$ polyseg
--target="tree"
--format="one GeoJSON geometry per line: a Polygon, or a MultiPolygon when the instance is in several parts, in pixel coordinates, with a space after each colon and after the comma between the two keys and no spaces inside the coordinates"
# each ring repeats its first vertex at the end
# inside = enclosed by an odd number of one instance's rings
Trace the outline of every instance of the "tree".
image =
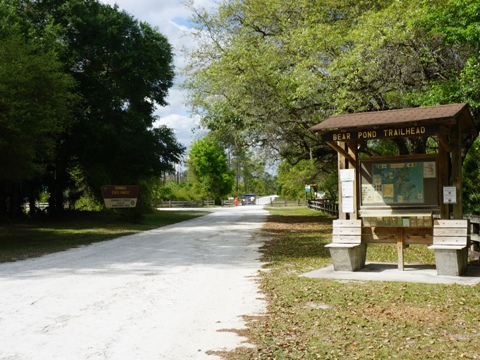
{"type": "Polygon", "coordinates": [[[480,214],[480,194],[478,190],[478,185],[480,182],[480,164],[479,160],[480,156],[480,148],[479,139],[478,136],[474,143],[471,147],[464,161],[463,168],[463,187],[462,185],[464,212],[468,214],[480,214]]]}
{"type": "Polygon", "coordinates": [[[103,184],[139,183],[153,176],[159,176],[164,172],[173,171],[173,163],[177,161],[185,150],[175,139],[172,131],[165,127],[153,128],[155,107],[167,105],[165,99],[172,84],[174,75],[172,47],[164,36],[147,24],[136,20],[130,15],[114,6],[105,5],[95,0],[45,0],[41,1],[31,1],[25,13],[33,23],[40,27],[49,19],[60,29],[61,38],[57,40],[65,44],[62,58],[66,70],[77,80],[79,90],[84,99],[84,109],[76,113],[76,121],[71,132],[63,134],[61,144],[62,154],[51,165],[51,208],[63,209],[63,196],[70,183],[69,173],[73,169],[78,169],[84,174],[83,179],[99,198],[100,188],[103,184]]]}
{"type": "Polygon", "coordinates": [[[250,140],[250,145],[268,147],[282,156],[291,159],[308,159],[312,148],[317,157],[330,159],[333,151],[319,142],[307,129],[335,112],[335,106],[332,102],[332,95],[338,88],[328,75],[328,69],[334,58],[349,49],[349,44],[342,40],[362,13],[380,6],[383,2],[363,2],[357,6],[350,2],[326,1],[322,2],[270,0],[266,2],[252,1],[222,1],[215,12],[198,11],[192,21],[198,25],[198,40],[202,45],[197,52],[191,54],[191,67],[187,69],[190,77],[186,84],[191,93],[190,104],[195,111],[204,116],[204,126],[212,128],[223,122],[235,120],[232,124],[250,140]]]}
{"type": "Polygon", "coordinates": [[[214,198],[217,202],[230,193],[234,184],[233,172],[228,167],[226,155],[224,151],[212,137],[206,136],[205,138],[194,141],[189,152],[188,166],[189,172],[189,180],[194,184],[194,189],[202,198],[214,198]]]}
{"type": "Polygon", "coordinates": [[[72,127],[72,112],[78,99],[75,93],[75,83],[73,78],[63,72],[63,66],[54,50],[55,45],[48,42],[48,32],[54,31],[48,26],[41,37],[30,36],[33,32],[29,25],[16,11],[17,4],[8,1],[0,3],[0,13],[3,21],[0,31],[0,182],[0,214],[14,216],[19,212],[22,198],[29,190],[25,189],[34,179],[44,175],[46,165],[57,156],[57,142],[61,135],[72,127]],[[25,190],[20,191],[21,184],[25,190]]]}
{"type": "MultiPolygon", "coordinates": [[[[444,37],[422,25],[423,21],[436,12],[453,15],[446,11],[454,2],[439,0],[424,2],[412,1],[324,1],[320,2],[265,0],[222,1],[214,12],[197,9],[192,21],[197,25],[200,48],[191,54],[190,66],[187,70],[190,77],[185,85],[190,92],[189,100],[193,111],[203,116],[203,125],[211,129],[232,127],[250,141],[250,145],[270,148],[291,162],[314,157],[321,166],[330,166],[335,157],[333,151],[309,133],[308,128],[335,114],[420,106],[432,94],[435,84],[448,84],[461,72],[470,56],[476,54],[466,42],[444,43],[444,37]]],[[[423,153],[427,146],[425,139],[412,141],[395,141],[400,153],[423,153]]],[[[462,16],[452,16],[457,29],[461,28],[462,16]]],[[[466,1],[471,5],[469,18],[476,14],[473,1],[466,1]]],[[[442,104],[460,97],[443,97],[442,104]]],[[[469,78],[473,79],[475,73],[469,72],[469,78]]],[[[360,151],[371,152],[367,146],[360,151]]]]}
{"type": "Polygon", "coordinates": [[[474,0],[449,0],[446,6],[441,8],[430,6],[428,16],[418,22],[417,26],[431,32],[441,39],[446,47],[456,49],[455,56],[460,59],[459,64],[450,74],[440,81],[434,81],[431,88],[419,100],[428,105],[439,103],[458,102],[467,102],[473,110],[476,122],[480,127],[480,120],[478,108],[480,107],[480,87],[478,80],[480,65],[478,54],[480,47],[480,4],[474,0]]]}
{"type": "Polygon", "coordinates": [[[305,199],[305,185],[309,185],[313,184],[317,185],[317,189],[325,192],[330,200],[336,201],[336,195],[338,191],[338,181],[336,167],[331,168],[328,172],[318,170],[313,161],[309,160],[304,160],[300,161],[294,165],[290,164],[288,161],[284,160],[279,167],[277,184],[278,182],[279,194],[286,199],[305,199]]]}
{"type": "MultiPolygon", "coordinates": [[[[477,55],[480,48],[480,4],[474,0],[454,0],[449,2],[449,6],[441,9],[431,9],[430,14],[421,25],[430,30],[435,32],[444,39],[446,45],[454,47],[464,46],[467,59],[462,67],[444,81],[438,81],[433,84],[430,90],[421,98],[424,104],[452,102],[465,102],[469,103],[477,125],[480,128],[480,87],[478,80],[480,73],[480,60],[477,55]]],[[[480,178],[479,160],[480,156],[479,145],[479,138],[470,137],[464,141],[463,152],[465,158],[463,166],[463,190],[464,212],[469,213],[478,213],[480,209],[479,205],[480,195],[478,191],[478,185],[480,178]]]]}

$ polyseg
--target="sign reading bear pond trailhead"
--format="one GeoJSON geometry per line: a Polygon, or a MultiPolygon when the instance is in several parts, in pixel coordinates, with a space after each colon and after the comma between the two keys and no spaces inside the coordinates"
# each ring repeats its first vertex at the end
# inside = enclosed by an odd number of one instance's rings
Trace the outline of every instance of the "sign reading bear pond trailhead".
{"type": "Polygon", "coordinates": [[[139,192],[139,186],[133,185],[103,185],[102,188],[102,192],[106,208],[132,208],[136,207],[137,200],[139,192]]]}

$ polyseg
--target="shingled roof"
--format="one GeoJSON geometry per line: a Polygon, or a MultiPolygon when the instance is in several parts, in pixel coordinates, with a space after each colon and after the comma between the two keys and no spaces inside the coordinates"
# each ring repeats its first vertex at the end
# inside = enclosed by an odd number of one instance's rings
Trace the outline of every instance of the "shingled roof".
{"type": "Polygon", "coordinates": [[[332,130],[336,130],[340,129],[344,130],[365,127],[373,128],[386,126],[411,124],[414,125],[423,125],[432,124],[447,125],[454,122],[459,119],[462,125],[462,132],[470,132],[475,130],[475,126],[467,104],[463,103],[459,104],[455,104],[416,108],[368,112],[349,114],[343,114],[329,118],[309,129],[313,133],[323,133],[332,130]]]}

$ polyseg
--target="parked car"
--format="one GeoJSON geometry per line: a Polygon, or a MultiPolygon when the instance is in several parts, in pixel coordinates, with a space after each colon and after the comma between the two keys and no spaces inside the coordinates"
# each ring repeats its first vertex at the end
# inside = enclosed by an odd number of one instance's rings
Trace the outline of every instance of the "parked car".
{"type": "Polygon", "coordinates": [[[253,194],[244,194],[242,197],[242,205],[247,205],[251,204],[255,205],[256,203],[256,196],[253,194]]]}

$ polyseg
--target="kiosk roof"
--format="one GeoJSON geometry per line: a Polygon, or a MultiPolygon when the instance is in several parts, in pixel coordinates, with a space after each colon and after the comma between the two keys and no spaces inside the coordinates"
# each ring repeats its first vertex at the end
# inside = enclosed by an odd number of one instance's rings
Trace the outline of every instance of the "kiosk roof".
{"type": "Polygon", "coordinates": [[[469,132],[474,130],[475,126],[473,120],[466,103],[455,104],[435,106],[419,108],[411,108],[392,110],[368,112],[348,114],[344,114],[331,117],[312,127],[308,130],[315,133],[322,133],[329,130],[365,127],[370,127],[391,126],[395,124],[418,123],[429,123],[446,124],[458,118],[462,124],[462,132],[469,132]]]}

